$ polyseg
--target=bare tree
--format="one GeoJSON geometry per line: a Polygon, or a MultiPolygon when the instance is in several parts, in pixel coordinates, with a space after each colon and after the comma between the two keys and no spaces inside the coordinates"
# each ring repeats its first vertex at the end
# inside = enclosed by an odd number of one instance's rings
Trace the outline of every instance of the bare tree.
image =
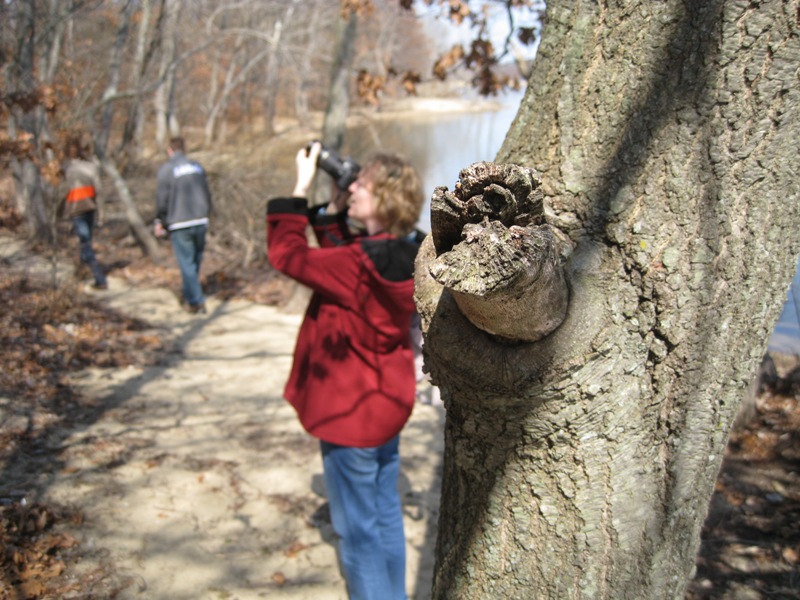
{"type": "Polygon", "coordinates": [[[269,39],[269,53],[266,71],[264,106],[265,132],[268,136],[274,134],[274,121],[276,114],[276,103],[279,89],[281,56],[280,48],[283,40],[284,30],[291,21],[299,0],[290,0],[282,16],[274,21],[269,39]]]}
{"type": "Polygon", "coordinates": [[[102,112],[100,121],[94,132],[94,151],[104,169],[112,179],[125,209],[126,218],[136,239],[148,256],[158,259],[162,255],[157,242],[148,229],[140,214],[128,187],[113,159],[108,153],[107,149],[113,121],[115,104],[113,100],[119,92],[118,88],[121,77],[122,54],[128,37],[131,18],[135,8],[135,2],[128,0],[122,8],[120,21],[115,40],[111,50],[108,68],[108,83],[101,99],[102,112]]]}
{"type": "Polygon", "coordinates": [[[144,111],[143,107],[145,76],[153,56],[156,45],[156,39],[150,40],[150,23],[152,16],[152,0],[141,0],[140,7],[139,21],[136,38],[136,45],[129,77],[129,88],[138,92],[131,99],[120,145],[120,154],[124,163],[139,156],[144,123],[144,111]]]}
{"type": "Polygon", "coordinates": [[[34,0],[28,0],[7,8],[6,14],[14,24],[16,51],[11,63],[7,68],[7,80],[10,85],[7,103],[11,106],[8,124],[9,138],[18,142],[16,149],[10,158],[14,177],[18,210],[24,215],[29,233],[34,239],[51,243],[54,237],[47,210],[40,165],[42,155],[42,133],[44,126],[44,113],[40,109],[42,92],[35,74],[35,49],[37,12],[34,0]]]}
{"type": "Polygon", "coordinates": [[[173,97],[175,80],[175,71],[177,63],[177,47],[176,42],[177,26],[181,4],[181,0],[164,0],[163,10],[164,14],[160,35],[161,45],[161,60],[158,79],[159,84],[154,94],[155,121],[156,127],[155,141],[159,148],[165,147],[168,134],[177,134],[175,126],[175,118],[171,101],[173,97]]]}
{"type": "Polygon", "coordinates": [[[800,56],[796,1],[769,0],[755,4],[725,0],[697,3],[678,1],[605,4],[550,0],[540,50],[523,104],[497,158],[499,164],[518,163],[519,168],[478,166],[465,171],[456,190],[437,190],[432,208],[433,236],[424,244],[417,267],[418,306],[424,322],[426,360],[447,407],[446,444],[433,598],[682,598],[692,570],[702,524],[736,410],[761,358],[797,261],[800,183],[794,166],[800,123],[797,67],[800,56]],[[557,286],[561,272],[569,289],[562,322],[543,327],[538,315],[550,316],[562,300],[543,302],[541,311],[528,310],[557,286]]]}
{"type": "Polygon", "coordinates": [[[351,68],[354,54],[358,17],[356,10],[343,9],[343,13],[337,22],[337,32],[335,45],[333,49],[334,60],[332,67],[328,100],[323,126],[323,141],[328,147],[338,150],[342,148],[344,137],[347,113],[349,109],[351,68]]]}
{"type": "Polygon", "coordinates": [[[309,100],[308,96],[310,84],[315,75],[312,66],[314,57],[324,45],[325,39],[321,30],[321,25],[323,18],[323,7],[319,2],[310,9],[311,17],[307,29],[301,33],[300,51],[291,56],[291,64],[295,65],[294,74],[295,72],[294,84],[295,92],[294,96],[295,116],[302,125],[309,125],[309,100]]]}
{"type": "Polygon", "coordinates": [[[223,86],[218,90],[216,70],[219,66],[220,54],[216,53],[214,64],[215,70],[212,74],[212,86],[208,93],[211,100],[210,107],[204,130],[205,134],[205,144],[211,144],[214,140],[218,120],[224,115],[232,93],[245,81],[249,72],[262,61],[269,51],[263,50],[250,59],[245,59],[244,36],[240,34],[237,38],[234,51],[230,57],[228,66],[225,70],[223,86]],[[246,64],[240,68],[239,64],[240,60],[247,60],[246,64]]]}
{"type": "Polygon", "coordinates": [[[118,94],[121,75],[121,65],[123,53],[128,37],[132,13],[135,8],[135,1],[127,0],[122,7],[120,13],[120,19],[115,40],[110,53],[108,68],[108,81],[101,100],[101,113],[100,122],[95,131],[94,136],[95,151],[102,159],[107,153],[108,141],[110,136],[114,113],[114,104],[111,100],[118,94]]]}

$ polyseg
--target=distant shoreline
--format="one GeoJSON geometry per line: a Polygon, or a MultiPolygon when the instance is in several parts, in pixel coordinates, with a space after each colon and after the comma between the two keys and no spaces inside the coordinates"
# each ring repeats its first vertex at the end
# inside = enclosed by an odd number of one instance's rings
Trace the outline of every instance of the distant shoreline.
{"type": "Polygon", "coordinates": [[[492,98],[470,99],[426,97],[409,97],[390,100],[382,104],[377,112],[382,113],[413,112],[447,113],[452,112],[480,112],[500,110],[511,103],[504,102],[502,98],[492,98]]]}

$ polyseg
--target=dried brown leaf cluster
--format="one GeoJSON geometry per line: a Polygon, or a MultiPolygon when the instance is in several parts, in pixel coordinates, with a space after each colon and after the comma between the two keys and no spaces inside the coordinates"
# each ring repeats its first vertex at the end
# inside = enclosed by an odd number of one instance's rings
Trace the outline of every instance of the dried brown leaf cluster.
{"type": "Polygon", "coordinates": [[[433,69],[433,73],[438,79],[442,80],[446,79],[449,71],[451,70],[463,60],[465,53],[462,45],[455,45],[446,53],[439,58],[434,65],[433,69]]]}
{"type": "Polygon", "coordinates": [[[2,576],[0,583],[0,600],[23,600],[47,597],[62,597],[65,593],[79,591],[78,580],[65,581],[60,577],[68,566],[63,558],[64,552],[75,547],[78,543],[70,534],[57,532],[55,525],[68,520],[79,525],[81,518],[78,512],[36,504],[27,507],[20,502],[0,509],[0,538],[3,542],[0,554],[0,572],[2,576]]]}
{"type": "Polygon", "coordinates": [[[462,0],[449,0],[449,15],[451,20],[460,25],[460,24],[472,14],[467,2],[462,0]]]}
{"type": "Polygon", "coordinates": [[[800,598],[800,433],[800,387],[778,393],[768,389],[758,398],[756,419],[732,434],[704,528],[698,562],[698,574],[688,587],[687,600],[741,597],[800,598]],[[737,595],[736,590],[748,590],[746,595],[737,595]]]}
{"type": "Polygon", "coordinates": [[[109,367],[125,366],[136,362],[137,352],[158,350],[162,344],[158,338],[142,332],[145,327],[142,323],[116,315],[86,301],[76,286],[53,288],[46,283],[25,275],[5,272],[0,277],[0,360],[6,367],[0,374],[0,389],[17,397],[38,398],[53,398],[60,388],[60,380],[67,372],[92,366],[109,367]]]}
{"type": "Polygon", "coordinates": [[[386,81],[386,77],[376,76],[371,74],[362,68],[357,75],[357,93],[359,98],[363,101],[374,106],[379,106],[379,95],[384,88],[386,81]]]}
{"type": "MultiPolygon", "coordinates": [[[[68,131],[60,131],[55,124],[50,124],[51,135],[61,140],[56,142],[39,140],[38,144],[33,133],[19,128],[12,137],[7,131],[0,131],[0,165],[6,166],[13,160],[28,160],[37,165],[44,180],[54,186],[58,184],[62,176],[61,163],[64,157],[62,150],[64,140],[76,134],[68,131]]],[[[23,112],[29,112],[41,106],[52,119],[60,107],[59,97],[74,94],[74,90],[62,85],[58,86],[41,85],[31,92],[15,92],[4,94],[0,89],[0,116],[7,116],[9,112],[16,110],[23,112]]]]}
{"type": "Polygon", "coordinates": [[[374,9],[374,6],[372,0],[341,0],[341,5],[342,17],[347,20],[353,13],[359,16],[365,16],[371,14],[374,9]]]}
{"type": "Polygon", "coordinates": [[[70,422],[90,406],[83,406],[72,390],[69,381],[69,372],[93,366],[121,367],[154,359],[162,344],[159,338],[146,330],[143,324],[117,315],[92,304],[75,285],[54,289],[42,278],[5,267],[0,273],[0,364],[0,393],[7,418],[0,427],[0,461],[5,475],[0,484],[0,600],[21,600],[62,597],[89,589],[90,584],[69,574],[69,566],[80,551],[75,538],[59,531],[61,525],[81,526],[80,512],[52,506],[26,502],[17,489],[29,486],[21,478],[34,476],[39,467],[33,464],[55,451],[51,446],[53,436],[70,427],[70,422]]]}
{"type": "MultiPolygon", "coordinates": [[[[482,96],[498,95],[504,88],[519,90],[522,85],[521,74],[527,77],[527,71],[520,65],[518,75],[507,74],[500,63],[502,57],[510,52],[509,41],[498,51],[487,36],[490,30],[489,17],[485,5],[482,11],[474,12],[466,0],[423,0],[427,6],[440,5],[444,16],[457,25],[470,21],[476,32],[467,52],[461,44],[456,44],[437,58],[432,68],[432,75],[442,82],[461,67],[473,71],[472,83],[482,96]]],[[[377,106],[389,80],[399,78],[401,87],[408,95],[417,95],[417,86],[423,79],[418,73],[409,70],[401,75],[392,67],[388,67],[386,76],[373,74],[363,69],[358,73],[357,94],[360,99],[370,105],[377,106]]],[[[367,0],[342,0],[343,12],[348,15],[353,11],[360,15],[369,12],[364,8],[372,3],[367,0]]],[[[518,41],[524,45],[533,45],[537,40],[537,31],[530,27],[517,27],[515,34],[518,41]]],[[[511,9],[527,7],[532,11],[540,11],[531,0],[506,0],[497,4],[504,4],[510,15],[511,9]]],[[[399,0],[399,6],[406,10],[413,10],[413,2],[409,0],[399,0]]]]}
{"type": "Polygon", "coordinates": [[[5,116],[10,110],[19,109],[23,112],[29,112],[39,106],[43,106],[48,113],[52,114],[56,112],[58,105],[56,90],[53,86],[42,85],[30,91],[18,91],[7,93],[0,92],[0,116],[5,116]]]}

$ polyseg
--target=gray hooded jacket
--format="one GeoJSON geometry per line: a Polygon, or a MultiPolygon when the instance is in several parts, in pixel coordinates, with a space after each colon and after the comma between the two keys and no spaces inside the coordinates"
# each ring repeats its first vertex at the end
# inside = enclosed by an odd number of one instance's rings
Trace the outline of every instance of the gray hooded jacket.
{"type": "Polygon", "coordinates": [[[156,196],[157,204],[157,218],[170,230],[208,222],[208,216],[212,208],[211,196],[205,172],[200,164],[187,158],[183,152],[175,152],[172,156],[158,171],[156,196]]]}

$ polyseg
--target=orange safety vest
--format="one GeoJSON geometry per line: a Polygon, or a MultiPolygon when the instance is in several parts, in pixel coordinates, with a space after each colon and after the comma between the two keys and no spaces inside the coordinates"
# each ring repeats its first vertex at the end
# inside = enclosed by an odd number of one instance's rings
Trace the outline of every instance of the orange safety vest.
{"type": "Polygon", "coordinates": [[[87,185],[71,189],[66,196],[66,203],[72,203],[87,199],[94,199],[96,195],[95,187],[87,185]]]}

